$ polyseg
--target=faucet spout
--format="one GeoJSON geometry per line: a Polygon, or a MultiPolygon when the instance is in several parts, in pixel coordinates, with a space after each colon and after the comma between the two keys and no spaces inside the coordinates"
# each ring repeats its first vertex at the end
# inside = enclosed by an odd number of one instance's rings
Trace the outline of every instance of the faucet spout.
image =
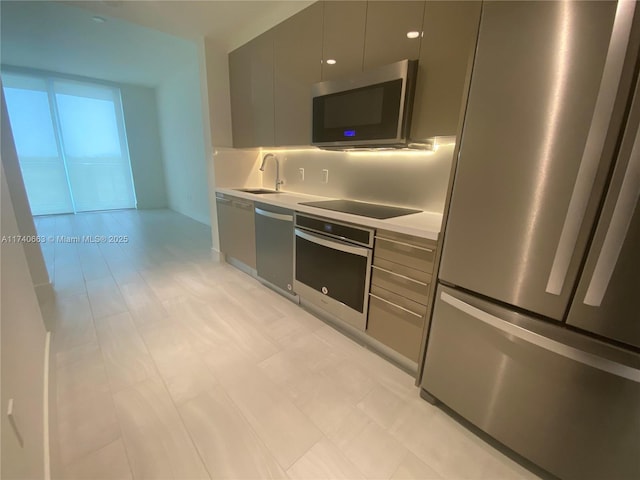
{"type": "Polygon", "coordinates": [[[275,189],[277,192],[280,191],[280,186],[285,182],[280,179],[279,170],[279,159],[275,154],[271,153],[266,153],[263,157],[261,165],[259,170],[264,172],[266,164],[267,158],[274,158],[276,165],[276,170],[275,189]]]}

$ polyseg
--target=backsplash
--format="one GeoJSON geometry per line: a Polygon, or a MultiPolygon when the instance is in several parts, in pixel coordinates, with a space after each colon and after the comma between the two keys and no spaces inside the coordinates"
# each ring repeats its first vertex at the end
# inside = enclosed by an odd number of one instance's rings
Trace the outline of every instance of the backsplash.
{"type": "Polygon", "coordinates": [[[263,175],[258,169],[262,155],[271,152],[276,154],[280,161],[280,176],[284,181],[282,190],[338,198],[342,198],[410,207],[435,212],[443,212],[453,154],[454,144],[440,146],[436,152],[401,151],[371,152],[338,152],[313,149],[277,149],[245,150],[222,149],[214,158],[216,186],[227,187],[248,187],[261,186],[274,189],[275,179],[275,162],[269,160],[263,175]],[[328,170],[328,182],[323,184],[323,170],[328,170]],[[304,181],[300,175],[299,168],[304,168],[304,181]]]}
{"type": "Polygon", "coordinates": [[[260,161],[260,149],[237,149],[225,147],[214,148],[213,159],[213,163],[215,187],[261,187],[263,174],[259,171],[260,161]]]}

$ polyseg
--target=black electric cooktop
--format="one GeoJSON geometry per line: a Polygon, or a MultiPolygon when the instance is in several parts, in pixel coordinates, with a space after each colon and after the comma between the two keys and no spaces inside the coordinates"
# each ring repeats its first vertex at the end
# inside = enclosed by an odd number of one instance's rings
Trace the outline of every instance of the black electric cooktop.
{"type": "Polygon", "coordinates": [[[300,204],[328,210],[336,211],[378,219],[387,219],[422,212],[421,210],[397,207],[392,206],[340,199],[342,200],[332,200],[312,202],[301,202],[300,204]]]}

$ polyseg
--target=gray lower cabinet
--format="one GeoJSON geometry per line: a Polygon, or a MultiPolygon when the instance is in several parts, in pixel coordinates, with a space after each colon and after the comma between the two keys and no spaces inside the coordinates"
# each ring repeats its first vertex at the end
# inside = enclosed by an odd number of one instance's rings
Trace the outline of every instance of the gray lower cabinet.
{"type": "Polygon", "coordinates": [[[216,206],[217,210],[220,245],[220,250],[228,257],[238,260],[252,269],[256,269],[256,245],[254,211],[254,205],[252,201],[243,199],[220,193],[216,193],[216,206]]]}
{"type": "Polygon", "coordinates": [[[436,247],[436,242],[418,237],[382,230],[377,230],[372,270],[367,329],[367,333],[374,338],[412,361],[418,363],[425,322],[436,247]]]}
{"type": "Polygon", "coordinates": [[[294,247],[293,216],[293,211],[266,204],[256,202],[254,210],[255,214],[255,225],[257,250],[256,254],[257,276],[263,279],[285,291],[293,293],[293,251],[294,247]]]}

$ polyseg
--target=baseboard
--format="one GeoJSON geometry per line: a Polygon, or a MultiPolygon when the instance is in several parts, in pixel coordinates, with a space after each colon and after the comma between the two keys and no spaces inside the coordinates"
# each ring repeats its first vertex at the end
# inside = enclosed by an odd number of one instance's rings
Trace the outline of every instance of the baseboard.
{"type": "Polygon", "coordinates": [[[51,480],[51,475],[50,433],[50,419],[49,415],[50,395],[50,384],[49,379],[50,375],[51,345],[51,332],[47,332],[45,341],[44,364],[44,375],[43,398],[43,421],[44,469],[44,480],[51,480]]]}
{"type": "Polygon", "coordinates": [[[212,247],[211,250],[211,257],[214,262],[219,262],[223,260],[224,260],[222,255],[221,252],[212,247]]]}
{"type": "Polygon", "coordinates": [[[299,302],[300,306],[360,345],[383,358],[415,378],[417,371],[417,364],[410,360],[373,338],[365,332],[360,330],[304,298],[300,297],[299,302]]]}

